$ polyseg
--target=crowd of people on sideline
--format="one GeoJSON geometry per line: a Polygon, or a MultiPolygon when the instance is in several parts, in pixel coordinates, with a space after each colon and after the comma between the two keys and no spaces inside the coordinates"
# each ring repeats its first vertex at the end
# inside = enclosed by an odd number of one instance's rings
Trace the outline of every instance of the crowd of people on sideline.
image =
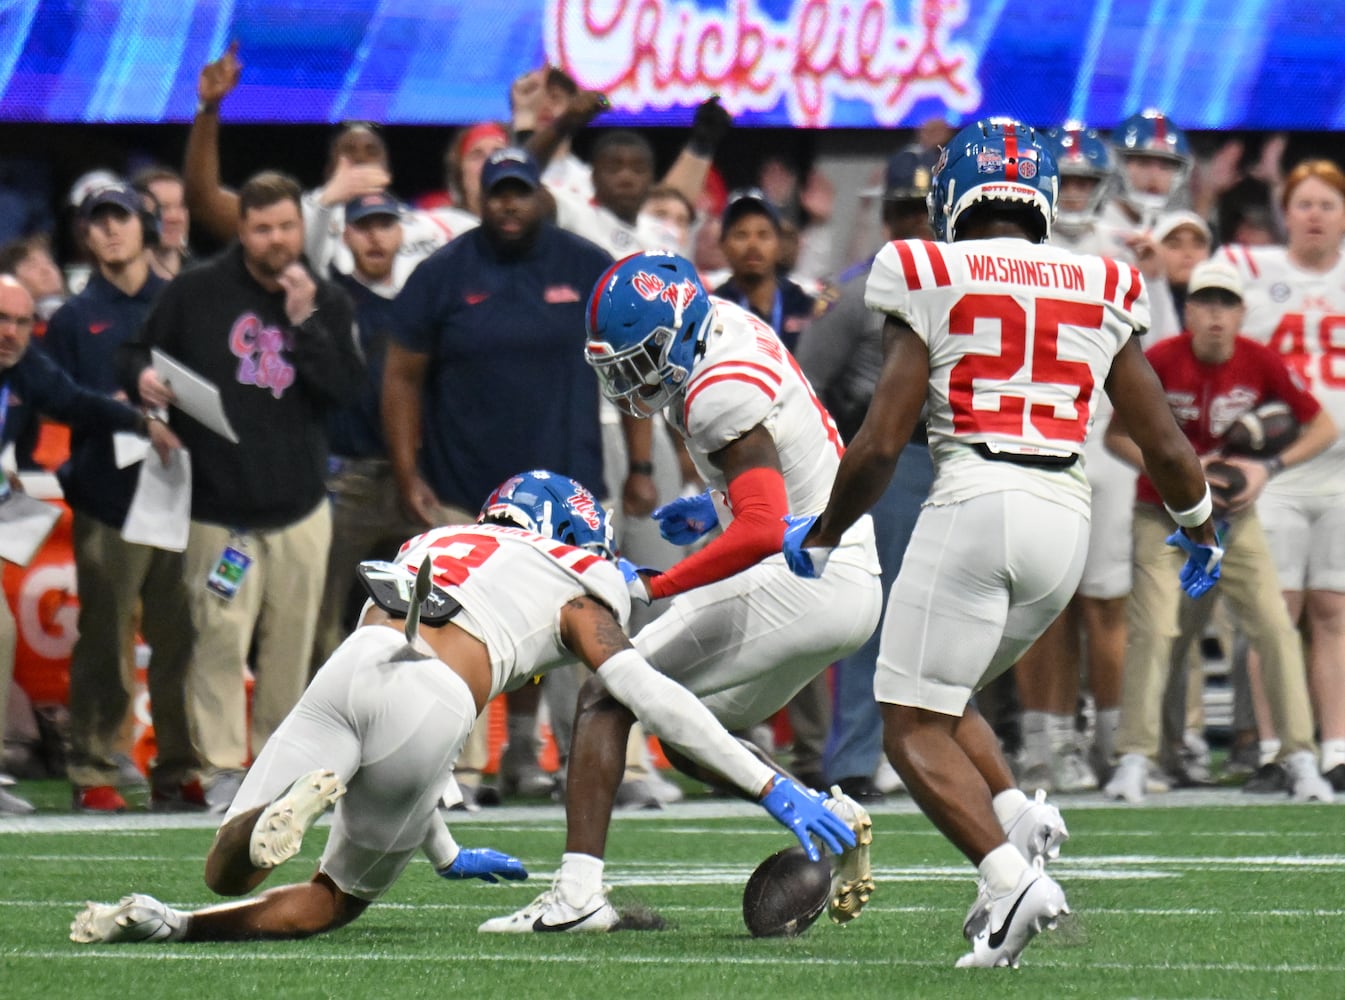
{"type": "MultiPolygon", "coordinates": [[[[982,762],[990,791],[1102,792],[1131,803],[1173,787],[1237,781],[1247,790],[1322,801],[1345,789],[1345,411],[1335,338],[1345,321],[1345,172],[1324,158],[1285,165],[1283,140],[1270,136],[1254,163],[1237,142],[1198,162],[1186,133],[1158,110],[1136,112],[1107,135],[1076,121],[1033,134],[1059,172],[1044,224],[943,206],[955,128],[937,120],[893,148],[875,187],[857,198],[874,245],[848,247],[829,224],[838,195],[823,175],[762,151],[752,186],[727,191],[715,154],[734,123],[715,97],[700,103],[679,155],[660,177],[650,140],[638,130],[600,128],[607,101],[551,66],[521,75],[510,90],[511,121],[467,123],[446,142],[442,191],[399,191],[381,129],[369,122],[343,124],[331,141],[322,184],[309,192],[276,170],[225,183],[219,111],[246,71],[235,47],[203,68],[182,164],[84,175],[67,197],[78,256],[57,260],[55,233],[26,232],[0,248],[0,430],[13,452],[1,493],[20,488],[47,418],[73,428],[58,476],[72,515],[80,633],[72,653],[65,773],[77,811],[124,812],[129,789],[147,785],[150,809],[228,811],[256,813],[300,776],[295,766],[251,788],[251,768],[362,614],[356,567],[426,530],[475,523],[484,497],[521,469],[550,469],[585,484],[608,510],[637,597],[628,625],[638,654],[703,700],[716,720],[769,755],[783,749],[801,786],[832,791],[856,837],[866,835],[863,807],[907,786],[931,817],[948,810],[946,789],[911,765],[925,741],[982,762]],[[946,416],[910,387],[877,411],[904,441],[886,474],[860,476],[869,518],[829,509],[816,530],[837,551],[821,578],[837,591],[824,601],[777,562],[787,510],[821,512],[844,457],[882,395],[894,324],[926,341],[954,265],[964,282],[1017,282],[1026,266],[1001,249],[952,255],[938,245],[1014,226],[1054,248],[1030,267],[1060,270],[1069,253],[1100,255],[1086,282],[1147,355],[1158,382],[1111,401],[1102,386],[1144,385],[1136,359],[1092,366],[1093,402],[1072,421],[1067,455],[1032,446],[1071,471],[1078,517],[1092,524],[1068,592],[1055,591],[994,655],[995,682],[977,690],[982,662],[964,664],[941,699],[907,701],[884,644],[922,619],[921,571],[941,506],[931,435],[946,416]],[[139,472],[115,461],[114,431],[147,433],[159,461],[190,454],[191,522],[185,552],[170,552],[121,538],[139,472]],[[1191,485],[1152,456],[1193,448],[1218,493],[1224,585],[1197,603],[1181,598],[1183,552],[1165,544],[1191,485]],[[668,332],[687,322],[679,287],[713,293],[706,343],[672,357],[681,386],[664,400],[630,351],[650,332],[617,330],[640,280],[659,280],[668,332]],[[237,443],[177,410],[150,352],[166,352],[218,385],[237,443]],[[1216,772],[1202,700],[1205,645],[1217,633],[1235,693],[1228,752],[1216,772]],[[146,643],[157,756],[147,777],[130,762],[126,737],[137,635],[146,643]],[[1231,455],[1225,432],[1267,402],[1286,406],[1300,430],[1282,451],[1231,455]],[[975,734],[945,732],[937,723],[974,694],[975,734]],[[727,645],[722,620],[742,605],[761,618],[727,645]],[[671,271],[622,262],[651,250],[679,254],[671,271]],[[1159,432],[1144,408],[1175,416],[1180,443],[1159,432]],[[597,125],[588,163],[574,154],[573,138],[597,125]],[[766,380],[771,407],[735,388],[766,380]],[[193,251],[192,234],[225,247],[210,257],[193,251]],[[882,594],[904,598],[878,629],[882,594]]],[[[640,707],[568,665],[506,692],[507,742],[495,784],[487,783],[486,725],[465,725],[442,803],[471,810],[509,796],[578,795],[605,807],[572,821],[557,889],[481,929],[510,931],[535,921],[617,923],[600,884],[611,807],[660,808],[685,794],[654,765],[640,707]],[[541,767],[541,716],[555,739],[559,771],[541,767]]],[[[995,815],[939,823],[970,856],[994,856],[1006,815],[1026,806],[996,797],[995,815]]],[[[1000,861],[983,868],[986,913],[1013,896],[1025,869],[1000,861]]],[[[11,700],[16,625],[0,601],[0,724],[11,700]]],[[[350,920],[388,881],[344,896],[323,927],[350,920]]],[[[1041,329],[1096,325],[1062,308],[1025,334],[1055,344],[1041,329]]],[[[0,765],[0,815],[32,811],[0,765]]],[[[1082,360],[1061,348],[1042,363],[1071,380],[1082,360]]],[[[1009,377],[1024,357],[1009,358],[1012,320],[998,315],[1009,377]]],[[[835,901],[833,917],[849,919],[863,902],[835,901]]],[[[1043,912],[1064,904],[1041,888],[1043,912]]]]}

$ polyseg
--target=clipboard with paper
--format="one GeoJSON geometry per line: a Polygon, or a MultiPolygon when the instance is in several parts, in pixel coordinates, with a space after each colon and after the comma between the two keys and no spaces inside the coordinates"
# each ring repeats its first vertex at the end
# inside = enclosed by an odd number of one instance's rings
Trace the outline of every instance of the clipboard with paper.
{"type": "Polygon", "coordinates": [[[224,411],[219,391],[215,385],[190,368],[158,349],[154,347],[151,351],[153,369],[160,380],[173,391],[176,398],[173,405],[205,426],[236,445],[239,440],[224,411]]]}

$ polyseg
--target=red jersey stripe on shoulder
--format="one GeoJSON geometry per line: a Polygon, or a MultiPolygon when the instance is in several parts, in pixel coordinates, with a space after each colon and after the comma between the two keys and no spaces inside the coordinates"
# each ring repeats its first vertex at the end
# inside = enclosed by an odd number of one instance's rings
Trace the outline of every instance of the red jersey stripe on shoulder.
{"type": "Polygon", "coordinates": [[[688,383],[688,391],[693,389],[706,378],[715,375],[721,375],[737,369],[747,369],[753,372],[758,372],[774,383],[777,388],[784,381],[781,373],[763,364],[742,360],[727,359],[716,363],[696,373],[688,383]]]}
{"type": "Polygon", "coordinates": [[[914,291],[921,289],[921,283],[913,254],[907,242],[903,241],[894,241],[893,245],[901,261],[906,284],[909,290],[914,291]]]}
{"type": "Polygon", "coordinates": [[[921,240],[921,244],[927,255],[934,275],[936,287],[948,287],[951,283],[950,274],[938,245],[930,241],[921,240]]]}
{"type": "Polygon", "coordinates": [[[1142,279],[1140,273],[1132,264],[1129,268],[1131,284],[1122,304],[1122,309],[1128,312],[1134,305],[1140,294],[1142,287],[1142,279]]]}
{"type": "Polygon", "coordinates": [[[705,379],[689,390],[684,404],[683,415],[683,424],[689,423],[689,415],[692,402],[699,393],[706,388],[717,383],[731,381],[740,382],[753,386],[761,391],[771,401],[776,400],[776,387],[770,385],[766,382],[747,374],[735,372],[726,372],[721,374],[717,374],[705,379]]]}
{"type": "Polygon", "coordinates": [[[1238,261],[1233,248],[1233,244],[1225,244],[1222,249],[1224,255],[1230,264],[1237,265],[1238,261]]]}
{"type": "Polygon", "coordinates": [[[1105,269],[1104,299],[1114,303],[1119,284],[1119,269],[1117,264],[1111,257],[1103,257],[1105,269]]]}
{"type": "Polygon", "coordinates": [[[589,554],[584,557],[572,563],[570,567],[574,573],[581,574],[594,565],[603,561],[601,556],[594,554],[589,554]]]}
{"type": "Polygon", "coordinates": [[[1259,270],[1249,247],[1244,244],[1241,248],[1245,257],[1247,269],[1251,277],[1255,279],[1259,277],[1259,270]]]}

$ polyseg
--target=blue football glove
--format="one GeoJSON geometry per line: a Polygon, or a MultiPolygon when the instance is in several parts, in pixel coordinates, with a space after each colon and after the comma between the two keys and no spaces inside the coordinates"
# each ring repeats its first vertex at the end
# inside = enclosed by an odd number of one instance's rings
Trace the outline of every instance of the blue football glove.
{"type": "Polygon", "coordinates": [[[628,591],[632,599],[648,605],[653,601],[645,578],[641,575],[641,571],[648,571],[647,567],[640,567],[624,557],[619,557],[617,561],[617,567],[621,572],[626,583],[628,591]]]}
{"type": "Polygon", "coordinates": [[[820,860],[820,853],[812,838],[816,836],[835,854],[839,855],[844,849],[856,845],[855,836],[849,825],[825,807],[826,796],[805,787],[781,775],[759,802],[768,813],[796,836],[811,860],[820,860]]]}
{"type": "Polygon", "coordinates": [[[817,515],[786,515],[783,519],[787,526],[784,536],[782,548],[787,566],[795,575],[806,578],[817,578],[821,576],[833,550],[829,547],[809,546],[806,550],[803,546],[803,541],[817,520],[817,515]]]}
{"type": "Polygon", "coordinates": [[[659,522],[661,536],[672,544],[686,545],[694,542],[718,525],[718,515],[710,492],[706,491],[697,495],[678,498],[654,510],[650,516],[659,522]]]}
{"type": "Polygon", "coordinates": [[[528,875],[521,861],[514,857],[489,848],[474,849],[462,848],[455,859],[448,867],[436,870],[441,877],[452,880],[478,878],[495,884],[501,878],[508,880],[526,880],[528,875]]]}
{"type": "Polygon", "coordinates": [[[1184,590],[1191,598],[1198,598],[1210,590],[1221,576],[1221,561],[1225,550],[1217,544],[1213,546],[1199,544],[1189,537],[1180,528],[1166,539],[1167,544],[1178,548],[1187,553],[1188,558],[1180,572],[1179,579],[1184,590]]]}

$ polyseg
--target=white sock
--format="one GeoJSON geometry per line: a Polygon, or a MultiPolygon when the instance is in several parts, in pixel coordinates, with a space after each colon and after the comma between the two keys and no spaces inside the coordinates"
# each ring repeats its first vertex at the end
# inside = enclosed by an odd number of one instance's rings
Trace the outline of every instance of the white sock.
{"type": "Polygon", "coordinates": [[[1281,743],[1279,739],[1261,739],[1259,742],[1260,762],[1262,766],[1275,761],[1280,751],[1281,743]]]}
{"type": "Polygon", "coordinates": [[[1345,739],[1328,739],[1321,741],[1320,748],[1321,771],[1324,775],[1335,767],[1345,763],[1345,739]]]}
{"type": "Polygon", "coordinates": [[[1077,741],[1077,735],[1074,715],[1050,714],[1047,716],[1050,735],[1050,743],[1053,757],[1057,757],[1074,748],[1077,741]]]}
{"type": "Polygon", "coordinates": [[[557,883],[557,888],[562,898],[572,905],[582,905],[602,890],[602,878],[604,867],[604,859],[580,853],[565,852],[562,857],[562,864],[557,883]]]}
{"type": "Polygon", "coordinates": [[[1016,817],[1018,813],[1029,801],[1026,795],[1020,790],[1016,788],[1010,788],[994,796],[992,804],[996,817],[1000,823],[1001,827],[1005,827],[1016,817]]]}
{"type": "Polygon", "coordinates": [[[1115,706],[1110,708],[1100,708],[1096,711],[1094,743],[1103,759],[1109,762],[1115,757],[1116,739],[1119,726],[1120,708],[1115,706]]]}
{"type": "Polygon", "coordinates": [[[1005,843],[988,853],[978,866],[978,870],[990,888],[993,895],[1002,895],[1012,891],[1017,885],[1028,864],[1027,860],[1019,850],[1011,844],[1005,843]]]}
{"type": "Polygon", "coordinates": [[[1045,712],[1034,710],[1026,710],[1021,713],[1021,731],[1023,751],[1023,766],[1048,765],[1051,758],[1051,716],[1045,712]]]}

